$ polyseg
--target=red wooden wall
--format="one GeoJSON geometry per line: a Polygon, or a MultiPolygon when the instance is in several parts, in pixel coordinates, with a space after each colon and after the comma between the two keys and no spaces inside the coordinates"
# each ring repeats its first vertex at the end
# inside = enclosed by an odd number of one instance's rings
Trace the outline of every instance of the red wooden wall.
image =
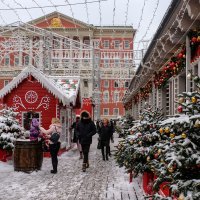
{"type": "Polygon", "coordinates": [[[22,112],[26,112],[30,111],[39,112],[41,113],[41,124],[44,128],[48,129],[51,122],[52,117],[56,117],[57,101],[57,100],[47,89],[43,88],[41,84],[34,78],[33,77],[29,77],[21,82],[17,87],[12,90],[9,94],[4,97],[3,102],[5,104],[9,107],[19,107],[15,110],[20,113],[19,116],[20,123],[22,123],[21,119],[22,113],[22,112]],[[34,95],[38,98],[33,98],[31,101],[31,97],[27,95],[30,94],[30,91],[34,91],[38,95],[34,95]],[[47,100],[49,102],[44,102],[47,100]]]}

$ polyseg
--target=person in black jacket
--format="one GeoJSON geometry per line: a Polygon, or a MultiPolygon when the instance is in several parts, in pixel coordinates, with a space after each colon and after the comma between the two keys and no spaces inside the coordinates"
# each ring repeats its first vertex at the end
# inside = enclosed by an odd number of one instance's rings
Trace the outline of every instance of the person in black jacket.
{"type": "Polygon", "coordinates": [[[92,142],[92,136],[96,134],[96,127],[93,121],[91,120],[90,115],[88,112],[84,111],[81,114],[81,119],[77,125],[77,135],[80,143],[82,147],[83,157],[83,164],[82,169],[84,173],[89,166],[89,152],[90,146],[92,142]]]}
{"type": "Polygon", "coordinates": [[[77,130],[75,129],[77,129],[77,125],[80,120],[80,116],[78,114],[76,117],[76,121],[74,122],[70,128],[70,130],[74,129],[73,139],[72,142],[77,144],[77,148],[78,148],[80,154],[80,158],[78,159],[83,159],[82,148],[80,143],[79,142],[77,134],[77,130]]]}
{"type": "Polygon", "coordinates": [[[107,161],[108,160],[108,156],[110,147],[110,141],[113,135],[113,127],[109,125],[109,120],[105,118],[104,120],[103,118],[103,123],[100,129],[99,128],[99,133],[101,144],[101,148],[103,160],[104,160],[105,162],[105,157],[107,161]],[[104,147],[106,147],[106,156],[105,156],[104,147]]]}

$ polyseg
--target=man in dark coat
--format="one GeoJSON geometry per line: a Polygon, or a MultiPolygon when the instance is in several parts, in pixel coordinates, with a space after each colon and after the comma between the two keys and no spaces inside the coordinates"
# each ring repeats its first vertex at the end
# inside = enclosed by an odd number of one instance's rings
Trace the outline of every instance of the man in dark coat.
{"type": "Polygon", "coordinates": [[[80,116],[78,114],[76,117],[76,120],[72,125],[70,129],[70,130],[74,129],[73,139],[72,142],[77,144],[77,148],[78,148],[80,154],[80,158],[78,159],[83,159],[82,148],[80,143],[79,142],[77,134],[77,130],[75,129],[77,129],[77,125],[80,120],[80,116]]]}
{"type": "Polygon", "coordinates": [[[113,127],[109,124],[109,120],[105,118],[104,120],[103,118],[103,123],[100,129],[99,128],[99,133],[101,144],[101,148],[103,160],[105,161],[105,159],[108,160],[108,158],[110,147],[110,141],[113,136],[113,127]],[[106,147],[106,155],[105,157],[104,147],[106,147]]]}
{"type": "Polygon", "coordinates": [[[89,166],[89,152],[90,146],[92,143],[92,136],[96,134],[96,128],[94,122],[92,121],[89,113],[85,111],[84,110],[81,114],[81,119],[77,125],[77,135],[80,143],[82,147],[83,157],[83,165],[82,169],[84,173],[89,166]]]}

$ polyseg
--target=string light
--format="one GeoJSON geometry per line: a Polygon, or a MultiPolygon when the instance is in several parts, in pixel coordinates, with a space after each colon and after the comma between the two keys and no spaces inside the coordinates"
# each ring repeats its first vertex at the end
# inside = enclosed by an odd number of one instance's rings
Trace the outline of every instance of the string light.
{"type": "MultiPolygon", "coordinates": [[[[163,35],[162,35],[160,39],[155,40],[156,42],[155,46],[152,52],[152,54],[149,60],[149,64],[154,57],[155,57],[154,54],[157,48],[157,46],[158,42],[162,40],[166,36],[170,33],[170,31],[176,22],[176,20],[175,20],[170,27],[167,32],[163,35]]],[[[147,80],[145,82],[144,80],[144,76],[145,76],[149,75],[147,74],[143,75],[134,75],[135,79],[138,79],[139,77],[140,82],[138,82],[135,86],[135,90],[134,88],[131,92],[131,96],[132,96],[139,90],[138,85],[142,84],[140,83],[142,82],[144,86],[147,80]]],[[[200,14],[200,12],[197,17],[190,26],[185,33],[179,40],[180,41],[176,43],[167,53],[166,52],[164,58],[162,58],[162,62],[163,61],[166,59],[166,55],[170,54],[168,53],[170,52],[176,47],[178,43],[182,40],[190,29],[191,29],[192,25],[193,25],[200,14]]],[[[181,15],[180,21],[182,21],[185,13],[186,13],[187,9],[187,4],[188,6],[189,1],[188,1],[184,3],[183,4],[177,16],[181,15]],[[183,11],[184,9],[184,13],[183,11]]],[[[176,28],[174,32],[174,34],[176,34],[179,27],[177,25],[176,28]]],[[[168,43],[166,39],[164,44],[168,43]]],[[[128,94],[127,95],[128,97],[128,94]]]]}

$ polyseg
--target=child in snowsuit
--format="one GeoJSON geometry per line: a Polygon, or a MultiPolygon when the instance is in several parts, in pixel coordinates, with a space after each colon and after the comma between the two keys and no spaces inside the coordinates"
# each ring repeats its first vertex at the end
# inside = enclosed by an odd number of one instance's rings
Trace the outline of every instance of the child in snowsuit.
{"type": "Polygon", "coordinates": [[[39,126],[39,122],[37,118],[33,118],[31,122],[30,135],[30,140],[36,140],[34,141],[38,140],[39,135],[40,133],[39,126]]]}

